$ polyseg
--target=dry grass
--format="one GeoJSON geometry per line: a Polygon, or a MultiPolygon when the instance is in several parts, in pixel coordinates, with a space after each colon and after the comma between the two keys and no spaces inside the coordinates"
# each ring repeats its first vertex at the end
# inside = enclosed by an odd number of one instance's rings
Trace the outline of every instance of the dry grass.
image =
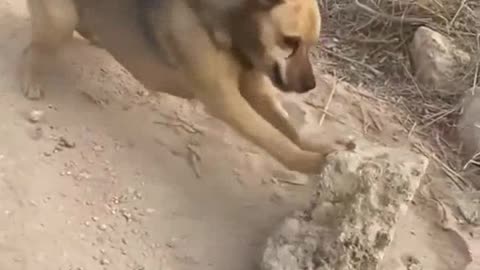
{"type": "MultiPolygon", "coordinates": [[[[407,47],[411,40],[415,29],[422,25],[427,26],[454,39],[461,48],[470,54],[474,60],[471,66],[467,67],[455,83],[455,88],[462,87],[461,91],[471,91],[474,86],[479,86],[480,38],[480,1],[476,0],[320,0],[323,7],[324,27],[324,39],[322,43],[322,51],[325,56],[335,59],[333,66],[339,75],[348,78],[351,83],[368,84],[376,96],[389,102],[404,112],[401,121],[410,134],[414,134],[428,140],[433,153],[442,167],[446,168],[464,183],[462,173],[465,164],[459,161],[459,148],[455,142],[454,127],[462,108],[462,95],[457,94],[447,95],[432,91],[427,91],[418,85],[411,71],[407,47]]],[[[470,165],[476,164],[470,160],[470,165]]]]}

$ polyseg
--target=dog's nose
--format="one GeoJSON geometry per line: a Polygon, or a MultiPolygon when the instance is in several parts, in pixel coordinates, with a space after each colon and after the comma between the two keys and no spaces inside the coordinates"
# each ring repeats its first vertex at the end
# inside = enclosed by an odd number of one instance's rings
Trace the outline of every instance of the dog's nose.
{"type": "Polygon", "coordinates": [[[310,79],[308,79],[303,82],[303,88],[302,86],[303,92],[305,92],[309,91],[315,88],[316,86],[316,82],[314,78],[310,79]]]}

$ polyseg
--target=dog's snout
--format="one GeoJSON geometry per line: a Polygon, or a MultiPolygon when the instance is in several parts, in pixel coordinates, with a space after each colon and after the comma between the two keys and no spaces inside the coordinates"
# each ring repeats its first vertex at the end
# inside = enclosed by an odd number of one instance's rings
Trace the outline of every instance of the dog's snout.
{"type": "Polygon", "coordinates": [[[315,88],[316,86],[316,82],[314,78],[310,78],[306,80],[305,80],[303,84],[303,90],[306,92],[315,88]]]}

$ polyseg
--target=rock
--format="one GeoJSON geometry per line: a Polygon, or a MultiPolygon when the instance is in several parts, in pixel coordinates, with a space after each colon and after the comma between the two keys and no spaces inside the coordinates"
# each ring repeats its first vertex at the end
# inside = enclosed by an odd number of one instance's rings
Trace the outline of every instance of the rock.
{"type": "Polygon", "coordinates": [[[64,148],[75,148],[76,144],[71,140],[65,137],[61,136],[59,139],[58,144],[59,147],[64,148]]]}
{"type": "Polygon", "coordinates": [[[472,157],[480,151],[480,87],[476,87],[478,88],[474,89],[475,95],[474,93],[473,97],[471,91],[467,91],[465,98],[463,114],[460,117],[457,126],[457,132],[460,139],[463,144],[463,151],[465,156],[467,160],[471,159],[472,157]]]}
{"type": "Polygon", "coordinates": [[[110,261],[108,259],[104,258],[100,260],[100,264],[104,266],[110,265],[110,261]]]}
{"type": "Polygon", "coordinates": [[[109,227],[105,224],[101,224],[96,227],[101,231],[106,231],[108,228],[109,227]]]}
{"type": "Polygon", "coordinates": [[[459,195],[456,201],[459,211],[463,219],[468,223],[476,226],[480,226],[480,216],[479,218],[480,210],[480,191],[473,191],[469,192],[462,192],[460,196],[459,195]]]}
{"type": "Polygon", "coordinates": [[[33,110],[29,113],[28,120],[32,123],[36,123],[41,122],[44,117],[44,111],[38,110],[33,110]]]}
{"type": "Polygon", "coordinates": [[[395,226],[400,217],[405,213],[426,170],[428,163],[427,158],[406,150],[382,147],[364,143],[358,144],[354,152],[340,152],[330,155],[327,159],[327,165],[319,180],[319,184],[312,199],[310,208],[288,217],[268,239],[261,263],[261,270],[296,270],[300,269],[323,270],[376,270],[383,257],[385,251],[392,241],[395,233],[395,226]]]}
{"type": "Polygon", "coordinates": [[[441,34],[423,26],[417,29],[409,49],[415,76],[420,83],[425,86],[439,92],[443,95],[447,96],[461,93],[465,90],[461,87],[458,87],[459,80],[455,79],[463,70],[470,61],[470,55],[453,44],[451,40],[441,34]]]}

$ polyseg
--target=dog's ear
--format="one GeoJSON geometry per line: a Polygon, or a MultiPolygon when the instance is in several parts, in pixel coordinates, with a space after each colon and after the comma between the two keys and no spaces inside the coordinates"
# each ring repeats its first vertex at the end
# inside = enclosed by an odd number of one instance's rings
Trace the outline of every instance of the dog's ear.
{"type": "Polygon", "coordinates": [[[250,4],[254,7],[258,9],[268,10],[271,9],[276,6],[283,3],[286,0],[249,0],[250,4]]]}

